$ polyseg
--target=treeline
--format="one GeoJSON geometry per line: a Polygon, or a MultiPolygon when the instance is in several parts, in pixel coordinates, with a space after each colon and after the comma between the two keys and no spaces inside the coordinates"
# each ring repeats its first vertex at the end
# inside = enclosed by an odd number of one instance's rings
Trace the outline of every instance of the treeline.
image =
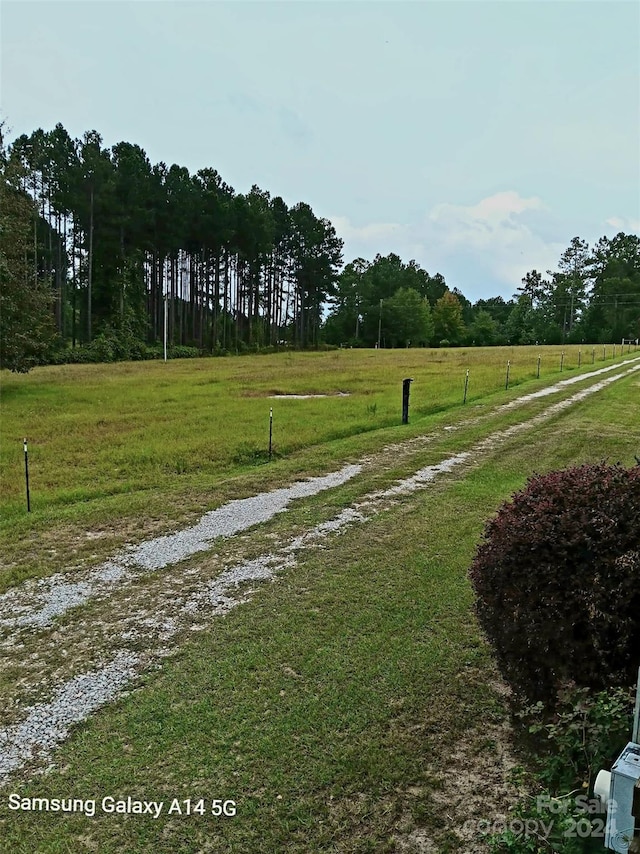
{"type": "MultiPolygon", "coordinates": [[[[22,300],[24,287],[49,290],[58,350],[98,342],[134,351],[139,343],[156,344],[163,339],[166,298],[168,345],[188,345],[209,352],[273,346],[284,340],[294,347],[318,346],[323,308],[333,291],[342,262],[342,244],[329,220],[317,217],[304,201],[289,208],[282,199],[254,186],[248,194],[236,194],[214,169],[203,169],[192,175],[181,165],[151,164],[141,147],[125,142],[104,149],[100,135],[93,130],[74,141],[60,123],[52,131],[20,136],[2,154],[2,217],[22,215],[26,237],[20,250],[3,240],[3,255],[14,262],[3,274],[3,283],[22,300]],[[30,216],[23,210],[27,198],[32,206],[30,216]]],[[[30,335],[27,327],[16,336],[30,335]]],[[[11,361],[4,351],[3,365],[11,361]]]]}
{"type": "Polygon", "coordinates": [[[414,261],[405,264],[397,255],[354,260],[342,268],[342,243],[331,223],[302,202],[292,206],[254,185],[247,194],[237,194],[213,168],[191,173],[181,165],[151,164],[141,147],[122,141],[108,150],[95,130],[74,141],[60,123],[49,133],[40,129],[5,146],[0,138],[0,366],[20,370],[43,362],[142,358],[160,354],[166,329],[168,345],[176,354],[242,352],[289,346],[303,348],[324,344],[374,347],[579,341],[606,342],[640,335],[640,238],[621,233],[611,240],[603,238],[591,249],[577,237],[560,259],[558,273],[528,272],[512,301],[496,297],[471,304],[456,288],[450,290],[441,274],[430,275],[414,261]]]}
{"type": "Polygon", "coordinates": [[[333,308],[323,328],[327,342],[367,347],[391,347],[413,345],[486,345],[514,344],[605,343],[640,337],[640,240],[638,236],[619,233],[612,240],[603,236],[591,250],[586,242],[576,236],[560,258],[557,272],[547,271],[546,277],[535,270],[528,272],[510,301],[499,296],[480,300],[473,304],[456,288],[449,290],[442,275],[431,276],[413,261],[405,265],[397,255],[377,256],[372,263],[360,258],[346,265],[340,275],[333,308]]]}

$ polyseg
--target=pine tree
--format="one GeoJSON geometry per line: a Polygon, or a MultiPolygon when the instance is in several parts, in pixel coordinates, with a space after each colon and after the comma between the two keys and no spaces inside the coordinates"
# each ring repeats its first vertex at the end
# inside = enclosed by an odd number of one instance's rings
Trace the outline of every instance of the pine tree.
{"type": "Polygon", "coordinates": [[[0,367],[16,371],[25,372],[45,359],[54,335],[51,310],[52,296],[49,280],[38,264],[37,244],[33,244],[34,222],[38,220],[38,210],[23,188],[24,176],[7,161],[2,150],[0,180],[0,367]]]}

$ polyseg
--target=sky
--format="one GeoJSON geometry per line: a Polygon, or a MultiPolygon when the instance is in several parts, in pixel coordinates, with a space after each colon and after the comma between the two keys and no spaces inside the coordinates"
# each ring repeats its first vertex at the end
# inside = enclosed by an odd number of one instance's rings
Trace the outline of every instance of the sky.
{"type": "Polygon", "coordinates": [[[498,295],[510,299],[528,270],[554,270],[574,235],[593,243],[621,231],[640,234],[640,4],[623,0],[385,0],[299,0],[244,2],[129,0],[2,0],[0,7],[0,111],[10,139],[61,122],[73,137],[97,129],[108,147],[122,140],[141,145],[152,162],[184,165],[192,172],[212,166],[236,192],[248,192],[254,183],[291,205],[304,200],[318,216],[329,219],[344,242],[344,262],[394,252],[406,262],[413,259],[431,274],[440,273],[472,301],[498,295]]]}

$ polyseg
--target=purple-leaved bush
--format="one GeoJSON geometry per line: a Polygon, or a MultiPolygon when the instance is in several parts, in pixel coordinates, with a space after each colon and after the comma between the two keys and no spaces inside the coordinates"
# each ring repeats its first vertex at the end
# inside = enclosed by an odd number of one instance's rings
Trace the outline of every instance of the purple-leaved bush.
{"type": "Polygon", "coordinates": [[[634,684],[640,662],[640,465],[629,469],[602,462],[534,476],[489,521],[469,573],[477,597],[476,608],[481,625],[494,648],[501,674],[521,698],[554,708],[558,689],[570,683],[599,690],[608,686],[634,684]]]}

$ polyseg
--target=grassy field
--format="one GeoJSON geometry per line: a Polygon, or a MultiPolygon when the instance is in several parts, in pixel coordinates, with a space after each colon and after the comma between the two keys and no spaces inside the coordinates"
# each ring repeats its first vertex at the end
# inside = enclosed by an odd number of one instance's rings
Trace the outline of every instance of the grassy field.
{"type": "MultiPolygon", "coordinates": [[[[466,572],[487,517],[533,472],[603,458],[631,465],[639,452],[637,422],[640,375],[636,372],[529,430],[496,441],[459,470],[302,555],[276,582],[257,585],[249,600],[199,633],[186,633],[159,669],[146,673],[132,692],[79,726],[55,758],[55,769],[42,776],[19,775],[0,789],[0,850],[20,854],[74,852],[234,852],[246,854],[337,852],[481,851],[479,841],[459,841],[465,820],[491,819],[506,806],[509,729],[504,696],[489,652],[475,622],[466,572]],[[162,816],[105,814],[68,816],[8,810],[10,793],[25,797],[128,798],[164,801],[162,816]],[[237,814],[217,817],[210,813],[213,799],[234,800],[237,814]],[[186,814],[186,798],[194,806],[202,799],[207,813],[186,814]],[[174,798],[182,802],[183,814],[166,812],[174,798]]],[[[359,480],[298,505],[243,541],[244,554],[261,553],[270,537],[285,538],[354,504],[358,498],[539,413],[582,386],[505,411],[494,406],[562,377],[552,355],[544,351],[542,381],[535,380],[537,350],[483,351],[495,361],[467,363],[473,378],[483,376],[487,387],[463,408],[460,401],[466,359],[481,357],[472,351],[308,354],[293,357],[289,377],[284,357],[46,370],[3,382],[3,480],[21,459],[6,447],[22,436],[22,418],[40,416],[33,430],[34,513],[20,515],[20,488],[7,484],[5,530],[8,543],[20,542],[28,557],[5,570],[8,585],[24,575],[46,574],[66,561],[91,565],[121,541],[167,528],[222,501],[370,454],[376,462],[359,480]],[[275,442],[282,457],[265,467],[235,457],[238,445],[260,446],[271,404],[283,431],[275,442]],[[413,375],[411,424],[399,428],[400,379],[413,375]],[[269,393],[330,393],[349,392],[351,397],[270,402],[269,393]],[[434,438],[410,452],[382,447],[426,433],[434,438]],[[512,358],[518,388],[505,391],[499,377],[505,358],[512,358]],[[73,539],[87,523],[106,534],[83,545],[73,539]],[[159,464],[178,457],[186,461],[180,474],[159,464]],[[110,442],[99,440],[99,421],[110,427],[110,442]],[[232,428],[223,403],[243,424],[232,428]],[[118,531],[118,505],[123,506],[124,533],[118,531]],[[190,456],[198,452],[204,461],[195,471],[190,456]],[[282,438],[285,423],[293,436],[289,445],[282,438]],[[120,459],[121,474],[108,469],[120,459]]],[[[205,574],[215,559],[206,554],[186,562],[205,574]]],[[[88,605],[78,616],[97,618],[88,605]]]]}
{"type": "Polygon", "coordinates": [[[171,520],[180,525],[195,513],[275,479],[322,471],[332,461],[388,441],[401,421],[401,379],[412,376],[410,423],[402,435],[411,435],[461,412],[466,370],[470,370],[466,411],[477,405],[500,402],[563,377],[613,363],[613,347],[569,346],[562,348],[492,348],[460,350],[340,351],[321,353],[280,354],[276,356],[40,368],[25,376],[1,374],[0,507],[4,573],[0,572],[0,587],[57,565],[58,552],[49,540],[84,551],[76,531],[90,529],[104,533],[110,547],[118,543],[117,527],[128,540],[144,536],[171,520]],[[29,438],[31,513],[26,514],[23,438],[29,438]],[[268,471],[259,465],[268,459],[270,407],[273,411],[273,461],[268,471]],[[274,394],[323,394],[327,397],[304,399],[273,399],[274,394]],[[35,566],[25,559],[25,542],[34,542],[35,566]],[[504,390],[509,360],[509,390],[504,390]],[[540,380],[535,379],[540,355],[540,380]]]}

